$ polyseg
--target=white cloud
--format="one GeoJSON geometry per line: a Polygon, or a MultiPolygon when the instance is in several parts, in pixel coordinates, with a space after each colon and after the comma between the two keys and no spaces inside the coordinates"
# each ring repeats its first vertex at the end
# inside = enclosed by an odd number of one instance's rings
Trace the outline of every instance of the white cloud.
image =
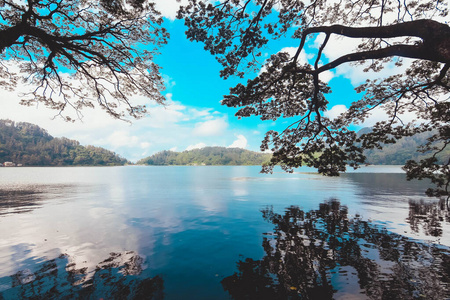
{"type": "Polygon", "coordinates": [[[176,1],[178,0],[153,0],[156,5],[156,9],[161,12],[163,16],[171,20],[175,20],[176,18],[177,12],[180,6],[182,5],[186,6],[189,2],[186,0],[176,1]]]}
{"type": "MultiPolygon", "coordinates": [[[[409,59],[403,59],[403,66],[396,66],[393,62],[385,65],[381,71],[377,72],[370,71],[366,72],[362,71],[370,64],[368,63],[356,66],[351,63],[345,63],[335,68],[336,75],[341,75],[351,80],[352,85],[358,85],[363,83],[368,79],[374,80],[372,79],[384,78],[396,74],[403,74],[413,60],[409,59]]],[[[331,35],[326,47],[324,49],[323,54],[331,61],[347,54],[353,53],[357,51],[357,47],[361,43],[361,39],[355,38],[348,38],[336,35],[331,35]]],[[[313,44],[317,49],[321,46],[326,34],[321,33],[316,38],[313,44]]],[[[328,77],[332,74],[328,74],[320,80],[326,81],[332,78],[328,77]]]]}
{"type": "MultiPolygon", "coordinates": [[[[132,161],[136,161],[144,157],[164,150],[189,149],[205,147],[207,145],[218,145],[225,146],[235,139],[234,130],[230,130],[227,115],[209,107],[199,107],[184,105],[178,101],[172,93],[165,94],[167,100],[164,106],[157,104],[146,98],[139,96],[131,97],[130,102],[134,104],[147,104],[148,116],[137,120],[131,119],[132,123],[125,122],[111,118],[107,113],[98,107],[94,109],[86,108],[82,110],[83,118],[73,123],[69,123],[58,117],[54,118],[58,112],[47,108],[41,104],[30,107],[20,105],[18,95],[25,90],[27,86],[20,86],[13,92],[0,89],[0,98],[4,99],[0,113],[0,119],[10,119],[17,122],[28,122],[39,126],[47,130],[53,137],[65,137],[79,141],[83,145],[93,145],[111,150],[132,161]],[[193,136],[201,137],[201,140],[193,140],[193,136]]],[[[69,109],[64,114],[76,115],[76,112],[69,109]]]]}
{"type": "Polygon", "coordinates": [[[200,149],[206,147],[206,144],[204,143],[198,143],[194,145],[189,145],[185,150],[187,151],[195,149],[200,149]]]}
{"type": "Polygon", "coordinates": [[[200,109],[196,108],[189,108],[187,114],[187,118],[185,119],[186,121],[195,119],[210,120],[214,119],[214,115],[221,114],[216,111],[215,110],[214,112],[212,108],[204,108],[200,109]]]}
{"type": "MultiPolygon", "coordinates": [[[[385,110],[381,107],[377,107],[371,111],[369,115],[363,123],[354,124],[358,127],[373,127],[377,122],[384,121],[388,120],[390,118],[385,110]]],[[[344,105],[335,105],[329,110],[323,113],[325,116],[331,119],[333,119],[346,112],[348,108],[344,105]]],[[[415,113],[410,112],[406,112],[397,116],[403,121],[401,122],[407,123],[412,122],[417,120],[415,113]]]]}
{"type": "Polygon", "coordinates": [[[165,74],[162,75],[164,84],[167,89],[169,89],[173,88],[176,84],[176,82],[169,76],[165,74]]]}
{"type": "Polygon", "coordinates": [[[152,144],[148,142],[141,142],[140,145],[141,148],[144,149],[151,147],[152,144]]]}
{"type": "Polygon", "coordinates": [[[325,71],[320,73],[319,75],[319,79],[324,82],[327,83],[332,79],[335,75],[332,71],[328,70],[325,71]]]}
{"type": "MultiPolygon", "coordinates": [[[[294,57],[298,49],[297,47],[284,47],[286,48],[282,48],[279,52],[284,52],[288,53],[291,58],[294,57]]],[[[301,65],[308,63],[308,56],[305,51],[302,51],[299,55],[298,59],[298,63],[301,65]]]]}
{"type": "MultiPolygon", "coordinates": [[[[209,144],[224,144],[223,138],[227,133],[228,124],[226,115],[209,108],[186,106],[174,101],[172,93],[167,95],[167,105],[163,106],[151,103],[148,106],[149,116],[137,120],[133,120],[132,124],[118,120],[112,118],[99,108],[82,110],[84,118],[73,123],[68,123],[57,117],[53,119],[56,112],[47,108],[41,104],[33,107],[26,107],[19,104],[19,99],[17,95],[20,91],[8,92],[0,89],[0,98],[4,99],[0,113],[0,119],[10,119],[17,122],[27,122],[35,124],[47,130],[54,137],[65,137],[77,140],[83,145],[94,145],[111,150],[132,161],[136,161],[145,156],[164,150],[176,147],[182,149],[192,143],[192,132],[208,139],[203,141],[209,144]]],[[[148,99],[136,97],[130,100],[134,103],[149,103],[148,99]]]]}
{"type": "Polygon", "coordinates": [[[237,139],[230,145],[229,144],[228,148],[239,148],[246,149],[248,142],[246,138],[242,135],[237,135],[237,139]]]}
{"type": "Polygon", "coordinates": [[[169,149],[169,151],[176,152],[177,151],[177,147],[173,147],[169,149]]]}
{"type": "Polygon", "coordinates": [[[152,128],[164,128],[171,124],[179,122],[186,118],[184,111],[184,107],[169,103],[168,105],[164,106],[159,106],[161,105],[150,107],[148,109],[148,116],[146,119],[148,126],[152,128]]]}
{"type": "Polygon", "coordinates": [[[335,105],[330,109],[324,112],[324,116],[327,117],[332,120],[334,119],[343,113],[344,113],[347,111],[347,107],[344,105],[335,105]]]}
{"type": "Polygon", "coordinates": [[[196,136],[214,136],[221,135],[224,133],[228,126],[228,122],[227,122],[226,118],[220,118],[216,119],[210,120],[203,122],[198,122],[195,126],[193,133],[196,136]]]}
{"type": "Polygon", "coordinates": [[[141,146],[142,144],[137,136],[132,136],[129,131],[123,130],[119,130],[121,131],[115,131],[109,135],[106,139],[106,141],[98,141],[101,143],[105,143],[110,145],[114,148],[122,147],[125,146],[130,147],[141,146]]]}
{"type": "MultiPolygon", "coordinates": [[[[386,111],[382,108],[378,107],[371,111],[370,117],[367,118],[363,123],[359,124],[358,125],[362,127],[373,127],[377,122],[384,121],[391,119],[392,117],[388,115],[386,111]]],[[[416,114],[413,112],[406,112],[402,114],[397,115],[405,125],[407,123],[420,121],[419,119],[418,121],[416,114]]]]}
{"type": "Polygon", "coordinates": [[[370,72],[364,72],[364,68],[369,64],[360,65],[356,67],[351,64],[344,64],[336,68],[336,73],[350,79],[351,83],[355,86],[363,83],[367,80],[372,80],[377,79],[386,78],[393,75],[400,74],[404,74],[406,69],[409,67],[412,61],[411,59],[403,59],[403,66],[396,66],[394,62],[387,63],[382,70],[378,72],[368,71],[370,72]]]}

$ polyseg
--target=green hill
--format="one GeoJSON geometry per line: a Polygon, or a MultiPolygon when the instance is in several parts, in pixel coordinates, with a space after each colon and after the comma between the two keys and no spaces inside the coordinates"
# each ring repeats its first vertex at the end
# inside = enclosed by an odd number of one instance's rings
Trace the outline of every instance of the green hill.
{"type": "MultiPolygon", "coordinates": [[[[81,146],[78,141],[62,138],[54,138],[45,130],[36,125],[22,122],[15,122],[8,120],[0,120],[0,164],[8,161],[29,166],[67,166],[72,165],[77,166],[107,166],[128,164],[127,160],[110,151],[103,148],[91,146],[81,146]]],[[[207,147],[183,152],[163,151],[140,160],[136,163],[147,165],[261,165],[270,160],[271,154],[265,154],[238,148],[212,147],[207,147]]],[[[395,144],[384,145],[382,150],[376,149],[366,150],[367,162],[371,164],[380,165],[396,164],[401,165],[410,159],[419,160],[428,156],[417,151],[417,147],[426,143],[426,139],[431,136],[433,132],[426,132],[414,136],[401,139],[395,144]]],[[[441,164],[450,157],[450,146],[437,156],[441,164]]],[[[363,128],[357,134],[369,132],[371,128],[363,128]]]]}
{"type": "MultiPolygon", "coordinates": [[[[204,148],[181,152],[163,151],[142,159],[137,162],[137,164],[150,165],[261,165],[270,160],[272,154],[264,154],[237,148],[213,147],[206,147],[204,148]]],[[[417,147],[426,143],[427,138],[431,136],[434,132],[426,132],[410,137],[406,137],[400,140],[395,144],[388,144],[383,146],[383,149],[371,149],[364,152],[367,158],[367,163],[377,165],[403,165],[409,159],[418,160],[428,157],[426,153],[417,152],[417,147]]],[[[447,147],[443,152],[438,155],[439,162],[442,163],[450,157],[450,147],[447,147]]],[[[360,134],[370,132],[371,128],[363,128],[357,133],[360,134]]]]}
{"type": "Polygon", "coordinates": [[[160,152],[145,158],[138,161],[137,164],[152,165],[261,165],[269,160],[272,154],[264,154],[238,148],[212,147],[206,147],[204,148],[181,152],[165,151],[160,152]]]}
{"type": "MultiPolygon", "coordinates": [[[[417,152],[418,147],[425,144],[430,136],[433,135],[433,131],[430,132],[426,132],[409,137],[405,137],[397,141],[397,143],[384,145],[382,149],[371,149],[364,152],[367,158],[367,162],[370,164],[379,165],[402,165],[409,160],[414,160],[418,161],[430,156],[426,153],[417,152]]],[[[447,146],[441,153],[437,155],[438,163],[442,164],[450,158],[450,147],[447,146]]],[[[371,128],[363,128],[358,133],[359,135],[370,132],[371,128]]]]}
{"type": "Polygon", "coordinates": [[[93,166],[104,166],[123,165],[127,163],[127,160],[110,151],[103,148],[91,146],[81,146],[78,141],[63,138],[54,138],[45,130],[36,125],[22,122],[17,123],[9,120],[0,120],[0,163],[11,162],[28,166],[66,166],[70,165],[93,166]]]}

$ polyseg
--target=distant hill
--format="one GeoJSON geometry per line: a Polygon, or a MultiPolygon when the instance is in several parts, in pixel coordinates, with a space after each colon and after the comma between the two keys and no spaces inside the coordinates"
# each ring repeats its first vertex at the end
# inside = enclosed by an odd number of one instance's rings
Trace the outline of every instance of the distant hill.
{"type": "MultiPolygon", "coordinates": [[[[431,136],[434,132],[425,132],[411,137],[405,137],[401,139],[394,144],[390,144],[384,145],[382,150],[376,149],[371,149],[364,152],[367,158],[367,163],[377,165],[402,165],[409,160],[414,160],[418,161],[421,159],[428,157],[428,155],[417,151],[418,146],[423,145],[427,142],[427,138],[431,136]]],[[[439,163],[444,163],[444,161],[448,160],[450,156],[450,147],[447,146],[445,150],[440,153],[437,157],[439,163]]],[[[369,128],[363,128],[358,132],[358,136],[364,133],[368,133],[372,130],[369,128]]]]}
{"type": "MultiPolygon", "coordinates": [[[[206,147],[204,148],[181,152],[163,151],[142,159],[137,162],[137,164],[150,165],[261,165],[270,160],[272,154],[266,154],[254,152],[238,148],[212,147],[206,147]]],[[[417,147],[426,143],[426,139],[432,135],[432,132],[426,132],[415,136],[402,138],[395,144],[385,144],[382,150],[376,149],[371,149],[364,152],[367,158],[367,163],[375,165],[402,165],[410,159],[419,160],[427,157],[427,154],[417,152],[417,147]]],[[[439,162],[442,163],[450,157],[450,147],[447,147],[438,157],[439,162]]],[[[359,135],[370,132],[371,128],[363,128],[358,133],[359,135]]]]}
{"type": "Polygon", "coordinates": [[[8,120],[0,120],[0,163],[11,162],[28,166],[67,166],[71,165],[86,166],[104,166],[123,165],[127,163],[127,160],[110,151],[103,148],[91,146],[81,146],[78,141],[62,138],[55,138],[48,134],[46,130],[32,124],[23,122],[15,122],[8,120]]]}
{"type": "Polygon", "coordinates": [[[238,148],[212,147],[206,147],[201,149],[195,149],[188,151],[181,152],[165,151],[160,152],[145,158],[138,161],[137,164],[152,165],[261,165],[271,159],[271,154],[265,154],[238,148]]]}

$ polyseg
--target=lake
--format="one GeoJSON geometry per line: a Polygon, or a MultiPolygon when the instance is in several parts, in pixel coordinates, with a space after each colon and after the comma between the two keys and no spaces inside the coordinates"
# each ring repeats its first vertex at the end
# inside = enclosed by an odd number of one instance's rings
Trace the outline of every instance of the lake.
{"type": "Polygon", "coordinates": [[[450,297],[450,217],[446,204],[423,195],[428,183],[420,181],[407,182],[399,166],[373,166],[331,178],[315,174],[311,169],[303,168],[294,173],[259,174],[260,167],[187,167],[158,167],[131,166],[127,167],[0,168],[0,299],[102,299],[401,299],[444,299],[450,297]]]}

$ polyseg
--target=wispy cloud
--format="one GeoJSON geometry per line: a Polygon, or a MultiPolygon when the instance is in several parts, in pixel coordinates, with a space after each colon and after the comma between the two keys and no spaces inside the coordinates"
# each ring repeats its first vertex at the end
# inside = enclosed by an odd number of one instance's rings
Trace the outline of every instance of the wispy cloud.
{"type": "Polygon", "coordinates": [[[221,117],[223,118],[219,118],[202,122],[198,122],[195,126],[194,130],[193,131],[193,135],[198,136],[216,136],[223,135],[225,131],[228,127],[228,123],[225,117],[221,117]]]}

